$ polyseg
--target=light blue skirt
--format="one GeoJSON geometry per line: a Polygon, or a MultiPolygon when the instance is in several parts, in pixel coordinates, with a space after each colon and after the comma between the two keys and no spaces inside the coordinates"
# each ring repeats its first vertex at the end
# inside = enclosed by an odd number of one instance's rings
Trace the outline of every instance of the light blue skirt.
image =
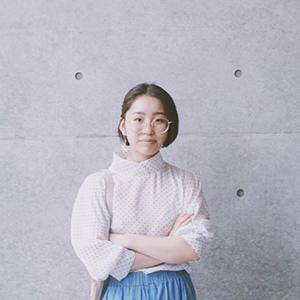
{"type": "Polygon", "coordinates": [[[101,299],[104,300],[196,300],[196,293],[190,276],[184,269],[179,271],[159,271],[148,274],[141,272],[130,272],[125,278],[120,281],[111,276],[108,277],[107,286],[104,288],[101,299]]]}

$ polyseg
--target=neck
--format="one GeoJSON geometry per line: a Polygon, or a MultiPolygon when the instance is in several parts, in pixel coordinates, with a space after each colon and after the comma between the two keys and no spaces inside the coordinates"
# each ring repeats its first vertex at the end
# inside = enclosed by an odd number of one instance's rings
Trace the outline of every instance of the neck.
{"type": "Polygon", "coordinates": [[[144,161],[149,159],[157,154],[159,152],[150,155],[140,154],[142,153],[133,152],[129,150],[127,156],[127,160],[138,162],[144,161]]]}

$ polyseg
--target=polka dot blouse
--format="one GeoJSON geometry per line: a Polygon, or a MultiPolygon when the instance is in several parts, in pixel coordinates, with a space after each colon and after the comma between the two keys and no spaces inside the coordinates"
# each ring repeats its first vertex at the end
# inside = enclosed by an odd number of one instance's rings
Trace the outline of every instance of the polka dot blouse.
{"type": "MultiPolygon", "coordinates": [[[[167,236],[178,216],[183,212],[192,212],[194,215],[191,222],[181,227],[176,231],[175,235],[182,237],[196,252],[201,258],[201,250],[212,235],[209,231],[209,215],[205,199],[202,192],[201,183],[196,175],[188,171],[179,168],[164,161],[160,152],[148,160],[137,162],[127,160],[123,152],[114,152],[112,162],[109,168],[113,177],[113,199],[109,210],[105,196],[105,182],[103,172],[100,171],[87,176],[79,189],[72,211],[71,226],[71,242],[76,254],[85,266],[91,277],[96,281],[104,280],[110,275],[119,280],[124,279],[131,270],[135,257],[135,251],[117,245],[108,240],[109,231],[116,233],[127,233],[158,236],[167,236]]],[[[136,270],[149,273],[161,270],[185,270],[190,273],[191,265],[198,262],[194,261],[189,263],[179,264],[169,264],[165,263],[152,267],[136,270]]]]}

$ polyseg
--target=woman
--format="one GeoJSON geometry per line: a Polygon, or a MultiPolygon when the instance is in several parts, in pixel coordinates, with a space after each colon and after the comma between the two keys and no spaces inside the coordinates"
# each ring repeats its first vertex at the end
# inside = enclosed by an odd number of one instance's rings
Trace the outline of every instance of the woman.
{"type": "Polygon", "coordinates": [[[98,281],[108,279],[101,298],[105,300],[138,299],[172,300],[181,299],[191,300],[196,299],[196,293],[190,277],[191,264],[200,260],[202,247],[211,236],[208,229],[209,216],[200,181],[196,175],[191,172],[181,169],[164,161],[160,149],[168,146],[176,139],[178,132],[178,114],[172,98],[165,90],[154,84],[142,83],[132,88],[125,97],[119,122],[118,133],[123,143],[123,151],[113,153],[113,159],[109,169],[112,175],[114,184],[111,212],[105,201],[105,182],[102,171],[88,175],[80,188],[72,211],[71,238],[73,247],[77,255],[84,264],[93,279],[98,281]]]}

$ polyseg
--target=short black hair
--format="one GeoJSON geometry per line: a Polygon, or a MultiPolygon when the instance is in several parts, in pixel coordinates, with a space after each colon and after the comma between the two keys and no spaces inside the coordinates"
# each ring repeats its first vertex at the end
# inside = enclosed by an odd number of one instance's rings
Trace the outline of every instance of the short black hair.
{"type": "MultiPolygon", "coordinates": [[[[135,86],[127,92],[124,98],[121,111],[121,118],[125,118],[125,115],[137,97],[144,95],[148,95],[158,99],[161,103],[164,109],[165,114],[170,121],[172,121],[169,128],[167,138],[162,147],[168,147],[176,138],[178,134],[179,124],[179,120],[177,110],[174,102],[172,98],[169,93],[159,86],[155,84],[151,83],[142,83],[135,86]]],[[[120,129],[118,127],[118,134],[122,142],[128,146],[129,144],[127,139],[123,135],[120,129]]]]}

